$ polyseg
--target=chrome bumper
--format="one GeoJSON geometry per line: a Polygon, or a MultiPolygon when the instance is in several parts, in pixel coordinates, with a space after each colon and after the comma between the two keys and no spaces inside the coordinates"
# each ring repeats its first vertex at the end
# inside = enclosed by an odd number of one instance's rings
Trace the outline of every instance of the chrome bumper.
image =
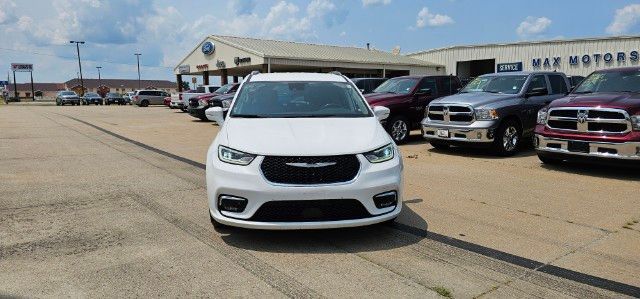
{"type": "Polygon", "coordinates": [[[468,142],[484,142],[489,143],[494,141],[493,136],[494,130],[489,128],[471,128],[467,129],[461,128],[441,127],[431,126],[426,126],[422,125],[422,133],[423,137],[429,140],[457,141],[468,142]],[[448,130],[448,137],[438,136],[438,130],[448,130]]]}
{"type": "Polygon", "coordinates": [[[535,146],[537,151],[551,153],[566,154],[580,156],[618,159],[635,160],[640,160],[640,142],[613,143],[603,142],[595,142],[579,141],[589,143],[589,152],[570,151],[568,148],[571,140],[551,138],[536,134],[535,141],[535,146]]]}

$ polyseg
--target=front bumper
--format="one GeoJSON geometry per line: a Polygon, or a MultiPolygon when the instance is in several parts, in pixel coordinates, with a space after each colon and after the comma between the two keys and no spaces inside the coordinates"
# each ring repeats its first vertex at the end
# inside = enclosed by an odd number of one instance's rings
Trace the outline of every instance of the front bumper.
{"type": "Polygon", "coordinates": [[[494,141],[494,133],[498,125],[498,121],[476,121],[470,124],[461,125],[457,125],[428,121],[426,120],[422,122],[422,134],[425,139],[430,140],[434,140],[456,142],[486,143],[490,143],[494,141]],[[440,129],[440,132],[446,131],[446,134],[438,135],[440,129]]]}
{"type": "Polygon", "coordinates": [[[559,138],[546,137],[537,133],[535,136],[535,148],[539,152],[574,156],[630,160],[635,160],[640,161],[640,142],[624,142],[620,143],[593,141],[572,140],[559,138]],[[569,145],[570,142],[580,142],[588,145],[588,150],[580,151],[574,151],[570,150],[569,145]]]}
{"type": "Polygon", "coordinates": [[[205,111],[210,107],[207,106],[200,106],[196,107],[189,107],[188,109],[188,113],[193,117],[201,119],[206,119],[205,111]]]}
{"type": "MultiPolygon", "coordinates": [[[[210,151],[206,169],[207,191],[211,216],[217,221],[225,225],[256,229],[290,230],[295,229],[315,229],[362,226],[378,223],[393,219],[400,214],[402,203],[402,162],[397,152],[393,160],[377,164],[370,163],[361,155],[357,155],[361,165],[360,172],[354,180],[348,183],[329,185],[289,186],[277,185],[269,182],[262,176],[260,167],[263,157],[259,156],[250,164],[246,166],[233,165],[219,161],[216,156],[211,157],[210,151]],[[320,199],[354,199],[360,202],[371,216],[366,218],[332,221],[284,222],[262,222],[252,221],[251,218],[264,203],[272,201],[293,201],[318,200],[320,199]],[[247,205],[243,212],[238,213],[225,211],[219,211],[217,203],[219,196],[224,194],[240,197],[247,199],[247,205]],[[377,194],[390,191],[397,191],[397,205],[379,209],[375,205],[372,197],[377,194]]],[[[217,155],[217,151],[213,151],[213,155],[217,155]]]]}

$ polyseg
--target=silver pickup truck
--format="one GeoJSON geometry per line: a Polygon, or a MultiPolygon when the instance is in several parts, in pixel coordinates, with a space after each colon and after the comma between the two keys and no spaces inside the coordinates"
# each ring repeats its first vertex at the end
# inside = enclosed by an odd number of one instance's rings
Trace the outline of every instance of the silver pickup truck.
{"type": "Polygon", "coordinates": [[[499,155],[507,156],[515,154],[523,140],[528,140],[533,136],[538,110],[546,106],[554,100],[565,96],[570,90],[570,85],[565,74],[558,72],[512,72],[489,74],[478,77],[465,86],[459,93],[432,101],[425,110],[425,117],[422,122],[422,134],[436,149],[444,149],[450,146],[473,146],[490,147],[499,155]]]}

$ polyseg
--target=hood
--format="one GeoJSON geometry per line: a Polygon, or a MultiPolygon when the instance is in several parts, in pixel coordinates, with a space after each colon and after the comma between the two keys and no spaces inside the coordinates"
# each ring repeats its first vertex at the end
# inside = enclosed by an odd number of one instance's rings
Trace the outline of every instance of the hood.
{"type": "Polygon", "coordinates": [[[371,93],[365,95],[364,94],[365,98],[370,105],[384,105],[384,103],[389,102],[396,101],[400,99],[405,99],[410,98],[413,96],[411,94],[407,94],[385,93],[371,93]]]}
{"type": "Polygon", "coordinates": [[[288,118],[254,119],[230,118],[223,126],[221,143],[232,148],[250,153],[261,155],[304,156],[319,156],[364,153],[393,142],[375,117],[365,117],[361,118],[288,118]]]}
{"type": "Polygon", "coordinates": [[[510,94],[501,94],[482,92],[471,92],[469,93],[460,93],[438,99],[431,102],[431,104],[442,104],[447,103],[460,104],[464,104],[469,105],[473,107],[480,107],[488,105],[497,102],[503,101],[509,99],[518,98],[518,95],[510,94]]]}
{"type": "Polygon", "coordinates": [[[235,94],[235,93],[236,92],[232,93],[216,96],[212,98],[212,100],[216,101],[228,100],[232,100],[234,98],[235,94]]]}
{"type": "Polygon", "coordinates": [[[551,103],[550,107],[556,107],[560,106],[569,107],[594,107],[615,108],[631,110],[640,109],[640,94],[636,93],[593,93],[589,94],[570,94],[551,103]]]}
{"type": "Polygon", "coordinates": [[[80,98],[76,95],[63,95],[60,97],[65,98],[80,98]]]}

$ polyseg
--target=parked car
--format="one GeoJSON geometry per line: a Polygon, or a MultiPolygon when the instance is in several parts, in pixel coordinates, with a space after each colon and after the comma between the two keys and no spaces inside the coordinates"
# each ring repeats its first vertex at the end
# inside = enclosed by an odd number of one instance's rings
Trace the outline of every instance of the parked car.
{"type": "Polygon", "coordinates": [[[73,91],[61,91],[57,93],[56,98],[56,105],[61,106],[65,105],[66,104],[76,105],[80,105],[81,101],[80,97],[73,91]]]}
{"type": "Polygon", "coordinates": [[[132,103],[141,107],[146,107],[150,105],[162,105],[164,102],[164,98],[170,96],[167,92],[158,90],[137,90],[134,95],[132,99],[132,103]]]}
{"type": "Polygon", "coordinates": [[[126,102],[123,96],[118,93],[107,93],[104,100],[105,104],[108,105],[113,104],[124,105],[127,103],[126,102]]]}
{"type": "Polygon", "coordinates": [[[124,98],[126,103],[128,104],[132,104],[132,98],[135,94],[134,90],[123,94],[123,98],[124,98]]]}
{"type": "Polygon", "coordinates": [[[220,86],[214,85],[205,85],[199,86],[196,90],[192,90],[185,92],[179,93],[179,98],[181,102],[178,107],[186,113],[188,108],[190,99],[204,94],[210,94],[215,93],[216,90],[220,89],[220,86]]]}
{"type": "Polygon", "coordinates": [[[389,114],[389,109],[379,106],[372,109],[346,77],[336,74],[278,73],[254,74],[247,77],[230,108],[228,116],[225,120],[221,107],[209,107],[206,114],[222,126],[207,152],[206,177],[210,217],[214,226],[226,225],[258,229],[313,229],[360,226],[392,221],[399,215],[402,204],[402,159],[395,144],[379,122],[389,114]]]}
{"type": "Polygon", "coordinates": [[[640,161],[640,67],[608,69],[597,71],[591,74],[567,96],[552,103],[547,107],[538,112],[535,143],[538,156],[543,163],[550,164],[560,163],[564,160],[583,160],[608,163],[612,163],[616,161],[627,164],[640,161]]]}
{"type": "Polygon", "coordinates": [[[170,107],[172,109],[180,109],[184,110],[184,100],[182,99],[183,95],[187,94],[191,94],[196,93],[196,90],[187,90],[178,94],[178,97],[172,97],[169,108],[170,107]]]}
{"type": "Polygon", "coordinates": [[[170,96],[166,97],[165,97],[163,101],[163,105],[169,107],[170,107],[172,97],[170,96]]]}
{"type": "Polygon", "coordinates": [[[583,81],[585,77],[581,76],[568,76],[569,82],[570,82],[571,90],[572,90],[577,86],[583,81]]]}
{"type": "Polygon", "coordinates": [[[188,111],[191,116],[198,118],[204,121],[208,120],[207,119],[205,114],[205,110],[209,108],[214,106],[214,102],[218,106],[224,109],[228,109],[231,102],[240,84],[236,83],[232,83],[224,86],[217,90],[211,94],[206,94],[190,99],[189,104],[188,111]]]}
{"type": "Polygon", "coordinates": [[[419,128],[420,122],[424,116],[425,107],[434,99],[452,94],[457,92],[461,86],[457,77],[453,76],[405,76],[390,79],[385,82],[375,89],[374,92],[365,96],[368,102],[372,106],[385,106],[391,110],[391,114],[385,125],[387,130],[396,143],[400,144],[405,142],[408,138],[411,130],[419,128]]]}
{"type": "Polygon", "coordinates": [[[423,136],[436,148],[445,149],[452,145],[461,146],[481,146],[492,147],[495,153],[506,156],[516,153],[523,140],[531,140],[538,110],[555,100],[564,96],[569,92],[569,83],[565,75],[559,72],[509,72],[483,75],[475,79],[466,86],[457,94],[433,101],[428,106],[422,125],[423,136]]]}
{"type": "Polygon", "coordinates": [[[364,94],[368,94],[370,93],[387,80],[387,78],[354,78],[350,80],[359,88],[359,90],[364,94]]]}
{"type": "Polygon", "coordinates": [[[97,93],[92,92],[88,92],[81,98],[84,105],[94,104],[97,105],[103,105],[103,100],[101,96],[97,93]]]}

